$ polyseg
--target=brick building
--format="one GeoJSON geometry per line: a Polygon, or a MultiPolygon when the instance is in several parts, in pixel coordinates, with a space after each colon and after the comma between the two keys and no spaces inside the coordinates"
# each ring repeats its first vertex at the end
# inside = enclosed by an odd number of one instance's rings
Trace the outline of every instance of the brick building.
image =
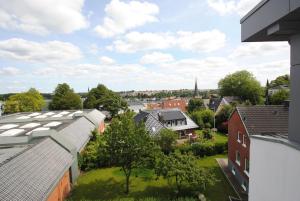
{"type": "Polygon", "coordinates": [[[188,104],[186,100],[184,99],[167,99],[169,100],[164,100],[160,102],[152,103],[148,103],[147,106],[148,109],[178,109],[184,112],[188,111],[187,110],[187,106],[188,104]]]}
{"type": "Polygon", "coordinates": [[[269,136],[276,136],[287,137],[288,127],[288,107],[284,106],[275,106],[270,105],[266,106],[237,107],[230,117],[228,127],[228,165],[232,173],[236,178],[245,192],[248,192],[249,178],[249,170],[251,159],[250,152],[251,144],[251,140],[250,136],[254,135],[269,136]]]}

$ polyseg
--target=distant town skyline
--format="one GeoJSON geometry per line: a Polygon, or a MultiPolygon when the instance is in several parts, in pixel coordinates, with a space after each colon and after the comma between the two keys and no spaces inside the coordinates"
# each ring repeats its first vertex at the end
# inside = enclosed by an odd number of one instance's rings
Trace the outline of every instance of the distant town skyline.
{"type": "Polygon", "coordinates": [[[256,5],[259,0],[189,0],[183,1],[163,0],[130,1],[126,0],[88,0],[66,1],[45,0],[40,2],[36,1],[22,1],[13,0],[3,3],[0,10],[0,94],[25,91],[33,87],[44,93],[52,92],[58,83],[67,83],[77,92],[84,92],[100,83],[115,91],[177,89],[193,89],[195,77],[198,77],[198,89],[216,89],[218,81],[228,74],[240,70],[249,70],[264,86],[267,79],[271,80],[280,75],[289,74],[289,45],[285,42],[258,43],[244,44],[240,43],[240,20],[243,15],[256,5]]]}

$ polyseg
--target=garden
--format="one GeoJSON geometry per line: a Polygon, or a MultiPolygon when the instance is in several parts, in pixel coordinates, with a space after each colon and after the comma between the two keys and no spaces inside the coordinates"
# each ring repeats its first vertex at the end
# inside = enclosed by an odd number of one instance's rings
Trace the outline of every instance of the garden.
{"type": "Polygon", "coordinates": [[[150,137],[144,126],[135,124],[130,113],[125,113],[114,119],[101,137],[95,131],[91,140],[84,151],[79,156],[79,161],[82,172],[68,199],[69,200],[114,200],[161,201],[167,200],[188,201],[200,200],[213,201],[227,201],[229,196],[236,196],[234,191],[224,176],[215,159],[218,158],[226,158],[227,150],[227,137],[222,134],[204,130],[197,130],[198,140],[180,145],[176,144],[177,134],[170,130],[164,129],[157,137],[150,137]]]}

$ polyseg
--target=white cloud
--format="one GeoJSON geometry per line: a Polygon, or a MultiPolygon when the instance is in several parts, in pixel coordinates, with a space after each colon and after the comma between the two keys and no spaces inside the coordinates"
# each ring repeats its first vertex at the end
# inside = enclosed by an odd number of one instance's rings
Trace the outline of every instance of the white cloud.
{"type": "Polygon", "coordinates": [[[168,33],[170,32],[162,33],[149,33],[131,32],[127,34],[121,39],[119,39],[113,42],[113,45],[106,47],[110,50],[116,50],[117,52],[128,53],[133,53],[138,51],[149,50],[159,50],[166,49],[174,47],[178,47],[184,50],[199,52],[211,52],[217,50],[221,48],[225,45],[226,39],[226,35],[218,30],[210,30],[212,31],[194,32],[188,32],[180,31],[176,33],[168,33]]]}
{"type": "Polygon", "coordinates": [[[207,0],[208,5],[217,12],[221,15],[236,13],[241,16],[245,15],[248,12],[258,4],[261,0],[207,0]]]}
{"type": "Polygon", "coordinates": [[[141,59],[140,62],[143,64],[158,64],[163,63],[170,62],[174,60],[174,57],[170,54],[158,52],[152,52],[152,53],[144,55],[141,59]]]}
{"type": "Polygon", "coordinates": [[[255,58],[260,58],[268,56],[283,56],[288,57],[289,51],[289,44],[286,42],[262,42],[258,43],[244,43],[240,45],[234,50],[230,56],[232,58],[238,59],[245,58],[252,58],[257,57],[255,58]]]}
{"type": "Polygon", "coordinates": [[[105,65],[110,65],[115,63],[115,61],[111,58],[106,56],[102,56],[101,58],[100,56],[100,62],[105,65]]]}
{"type": "Polygon", "coordinates": [[[12,67],[2,67],[4,68],[0,68],[0,75],[8,76],[12,76],[20,74],[21,72],[18,68],[12,67]]]}
{"type": "Polygon", "coordinates": [[[189,32],[181,31],[177,33],[178,35],[178,39],[177,41],[180,48],[184,50],[188,50],[200,52],[211,52],[220,49],[225,46],[226,39],[226,35],[220,31],[218,30],[211,30],[213,31],[195,32],[189,32]]]}
{"type": "Polygon", "coordinates": [[[159,7],[155,4],[144,1],[144,2],[135,1],[131,1],[127,3],[117,0],[113,0],[108,4],[106,5],[105,10],[106,15],[103,20],[103,24],[95,27],[95,31],[101,36],[105,38],[112,37],[116,35],[125,33],[127,30],[144,25],[144,24],[158,21],[156,16],[159,12],[159,7]]]}
{"type": "Polygon", "coordinates": [[[51,41],[39,43],[39,42],[28,41],[23,39],[17,38],[14,38],[6,40],[0,41],[0,58],[6,59],[17,60],[32,62],[50,63],[65,62],[81,58],[81,52],[79,48],[74,45],[70,43],[58,41],[51,41]]]}
{"type": "Polygon", "coordinates": [[[17,30],[40,35],[44,35],[48,34],[52,32],[57,33],[70,33],[77,30],[84,28],[88,26],[88,22],[82,13],[82,9],[84,4],[84,0],[44,0],[40,1],[34,0],[10,0],[8,1],[4,0],[0,0],[1,7],[0,8],[0,27],[4,29],[17,30]]]}

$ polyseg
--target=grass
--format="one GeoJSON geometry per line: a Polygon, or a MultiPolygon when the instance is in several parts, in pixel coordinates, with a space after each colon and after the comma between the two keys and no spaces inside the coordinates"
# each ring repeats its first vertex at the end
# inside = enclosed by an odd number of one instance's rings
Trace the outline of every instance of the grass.
{"type": "MultiPolygon", "coordinates": [[[[130,185],[130,192],[128,195],[124,194],[124,183],[125,183],[123,174],[120,170],[120,168],[105,168],[91,171],[85,173],[80,176],[70,196],[69,200],[79,201],[80,200],[116,200],[121,199],[136,200],[147,197],[154,197],[159,199],[162,201],[167,201],[174,197],[174,188],[171,187],[167,180],[160,178],[157,181],[153,171],[143,169],[133,172],[130,185]]],[[[216,158],[221,158],[228,157],[225,155],[215,155],[217,156],[206,157],[202,159],[199,159],[199,166],[210,168],[215,174],[218,180],[213,186],[208,186],[207,190],[203,193],[206,195],[208,201],[227,201],[229,195],[236,196],[233,190],[222,173],[215,159],[216,158]]]]}
{"type": "MultiPolygon", "coordinates": [[[[219,132],[213,132],[213,139],[215,143],[226,143],[228,141],[228,137],[225,135],[219,132]]],[[[203,138],[203,130],[196,130],[196,134],[201,138],[203,138]]]]}

